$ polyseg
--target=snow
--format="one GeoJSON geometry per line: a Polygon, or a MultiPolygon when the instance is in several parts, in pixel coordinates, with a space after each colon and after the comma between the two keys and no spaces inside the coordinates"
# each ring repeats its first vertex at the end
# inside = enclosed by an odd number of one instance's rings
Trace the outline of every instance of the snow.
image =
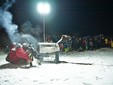
{"type": "Polygon", "coordinates": [[[0,53],[1,54],[0,59],[0,85],[113,85],[113,49],[106,48],[103,48],[93,51],[77,52],[75,51],[67,53],[61,53],[60,55],[60,59],[61,63],[57,64],[49,62],[42,62],[42,65],[38,65],[35,61],[34,63],[33,61],[34,67],[13,65],[5,61],[6,54],[0,53]]]}

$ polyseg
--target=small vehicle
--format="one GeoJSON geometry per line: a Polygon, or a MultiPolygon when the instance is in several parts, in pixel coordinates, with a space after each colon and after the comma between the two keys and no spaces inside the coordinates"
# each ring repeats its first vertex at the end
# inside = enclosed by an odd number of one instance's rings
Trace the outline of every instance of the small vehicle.
{"type": "Polygon", "coordinates": [[[59,55],[60,49],[58,43],[53,43],[43,42],[39,42],[38,45],[37,49],[38,53],[42,59],[43,61],[43,57],[49,57],[51,55],[55,55],[54,63],[55,61],[55,63],[59,63],[59,55]]]}
{"type": "Polygon", "coordinates": [[[25,51],[23,47],[22,48],[21,44],[15,45],[17,44],[13,44],[11,47],[9,52],[6,58],[6,62],[7,61],[13,64],[27,64],[29,61],[31,63],[32,62],[32,58],[29,57],[29,53],[25,51]]]}
{"type": "Polygon", "coordinates": [[[7,61],[13,64],[21,65],[25,65],[30,64],[30,66],[32,66],[33,58],[34,57],[39,61],[37,62],[40,66],[41,65],[40,58],[39,60],[38,54],[31,45],[27,46],[26,44],[21,45],[20,43],[16,44],[17,43],[13,44],[10,48],[9,52],[6,58],[6,62],[7,61]]]}

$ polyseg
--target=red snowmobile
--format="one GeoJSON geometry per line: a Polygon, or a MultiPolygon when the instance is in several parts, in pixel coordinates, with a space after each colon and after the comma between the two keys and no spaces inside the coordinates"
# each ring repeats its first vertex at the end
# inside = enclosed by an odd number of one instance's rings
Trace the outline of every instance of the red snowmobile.
{"type": "Polygon", "coordinates": [[[21,44],[15,45],[17,44],[13,44],[10,48],[10,50],[6,58],[6,62],[7,61],[13,64],[30,64],[30,66],[32,66],[33,56],[32,55],[32,51],[31,53],[29,49],[24,49],[24,48],[21,44]]]}

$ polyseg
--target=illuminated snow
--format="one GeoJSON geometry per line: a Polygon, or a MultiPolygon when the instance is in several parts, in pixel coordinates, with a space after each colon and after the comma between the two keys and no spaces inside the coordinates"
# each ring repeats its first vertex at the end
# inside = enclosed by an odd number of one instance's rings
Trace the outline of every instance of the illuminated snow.
{"type": "Polygon", "coordinates": [[[35,61],[34,63],[35,67],[30,68],[24,67],[18,67],[15,65],[8,64],[4,59],[6,55],[2,54],[0,57],[0,85],[113,85],[113,49],[108,49],[104,48],[94,51],[76,52],[65,53],[61,54],[60,59],[61,63],[60,64],[48,63],[43,62],[41,66],[37,65],[35,61]]]}

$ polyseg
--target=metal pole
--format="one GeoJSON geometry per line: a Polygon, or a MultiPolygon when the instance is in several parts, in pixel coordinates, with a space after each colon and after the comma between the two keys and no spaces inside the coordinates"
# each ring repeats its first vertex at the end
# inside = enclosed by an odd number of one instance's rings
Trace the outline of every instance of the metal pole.
{"type": "Polygon", "coordinates": [[[43,14],[43,41],[45,42],[46,35],[45,34],[45,14],[43,14]]]}

